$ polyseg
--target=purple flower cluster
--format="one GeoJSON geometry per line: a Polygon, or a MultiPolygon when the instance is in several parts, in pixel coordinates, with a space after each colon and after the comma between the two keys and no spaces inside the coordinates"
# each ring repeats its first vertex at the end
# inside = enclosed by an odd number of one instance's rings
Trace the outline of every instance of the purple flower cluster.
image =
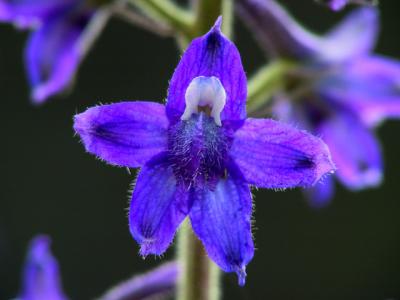
{"type": "Polygon", "coordinates": [[[278,189],[296,187],[310,187],[322,177],[334,169],[328,149],[320,139],[302,131],[272,120],[246,118],[247,83],[238,50],[220,31],[221,20],[218,20],[214,27],[205,35],[193,41],[184,54],[171,80],[166,105],[150,102],[125,102],[94,107],[76,116],[74,128],[80,136],[87,151],[113,165],[136,168],[141,167],[134,187],[129,214],[130,231],[141,247],[140,252],[143,256],[150,254],[162,255],[169,246],[179,226],[188,215],[195,233],[203,243],[210,258],[225,272],[237,272],[241,286],[245,281],[245,267],[253,257],[254,249],[251,230],[252,197],[250,186],[278,189]]]}
{"type": "MultiPolygon", "coordinates": [[[[300,86],[301,92],[289,90],[275,105],[275,114],[281,119],[291,123],[298,124],[323,139],[331,151],[333,160],[337,168],[337,179],[349,189],[356,190],[379,185],[383,176],[382,156],[379,144],[372,131],[379,123],[387,118],[400,118],[400,94],[399,90],[400,74],[400,62],[371,53],[377,38],[379,18],[377,9],[370,7],[361,8],[353,12],[340,24],[324,36],[317,36],[303,29],[285,10],[272,0],[242,0],[240,6],[241,15],[256,35],[262,47],[274,56],[293,61],[298,64],[298,70],[293,72],[291,79],[294,86],[300,86]]],[[[332,177],[327,177],[325,181],[309,191],[314,205],[321,206],[330,200],[334,190],[332,177]]]]}
{"type": "Polygon", "coordinates": [[[101,11],[97,12],[94,7],[81,0],[0,0],[0,22],[10,22],[21,28],[30,28],[34,30],[28,41],[25,52],[25,63],[32,91],[31,98],[36,103],[42,103],[50,97],[63,91],[71,84],[78,67],[98,31],[107,17],[105,12],[101,11]]]}

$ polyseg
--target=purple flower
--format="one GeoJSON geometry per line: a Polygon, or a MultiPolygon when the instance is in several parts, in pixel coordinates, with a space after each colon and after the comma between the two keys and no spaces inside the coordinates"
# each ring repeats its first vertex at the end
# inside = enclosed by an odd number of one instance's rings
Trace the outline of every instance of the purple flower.
{"type": "MultiPolygon", "coordinates": [[[[51,243],[50,238],[44,235],[39,235],[32,239],[29,248],[25,264],[23,276],[23,285],[22,290],[17,300],[66,300],[67,298],[62,290],[59,267],[56,259],[52,254],[50,248],[51,243]]],[[[144,298],[164,295],[170,293],[175,289],[178,275],[178,265],[174,262],[170,262],[142,275],[136,276],[114,287],[98,299],[106,300],[144,299],[144,298]]]]}
{"type": "Polygon", "coordinates": [[[184,54],[171,80],[166,105],[150,102],[125,102],[94,107],[75,117],[74,129],[81,137],[87,151],[113,165],[129,167],[141,167],[134,188],[129,213],[130,231],[141,247],[140,252],[143,256],[150,254],[161,255],[169,246],[178,227],[185,218],[189,216],[193,230],[203,243],[210,258],[226,272],[236,272],[239,277],[239,284],[244,284],[246,266],[252,258],[254,250],[251,231],[252,198],[249,185],[276,189],[300,186],[307,187],[312,185],[333,168],[328,149],[321,140],[307,133],[272,120],[262,119],[246,119],[245,105],[247,94],[246,79],[237,48],[221,32],[219,19],[209,33],[193,41],[184,54]]]}
{"type": "MultiPolygon", "coordinates": [[[[399,62],[382,56],[371,54],[377,38],[378,28],[378,11],[371,7],[360,8],[352,13],[340,24],[324,36],[317,36],[305,30],[298,24],[276,3],[270,0],[240,0],[240,14],[256,35],[262,47],[275,56],[297,62],[299,67],[288,77],[292,87],[286,88],[286,99],[278,101],[275,107],[276,114],[284,120],[298,124],[319,136],[328,144],[337,168],[337,179],[352,191],[379,185],[382,178],[382,162],[380,146],[371,129],[387,118],[398,118],[400,114],[400,66],[399,62]]],[[[334,190],[331,176],[324,183],[316,186],[310,193],[315,205],[324,205],[331,197],[334,190]]]]}
{"type": "Polygon", "coordinates": [[[23,287],[18,299],[23,300],[66,300],[67,298],[63,293],[60,280],[59,267],[57,261],[52,254],[50,248],[50,239],[46,236],[40,235],[33,239],[30,244],[23,275],[23,287]]]}
{"type": "Polygon", "coordinates": [[[144,274],[132,278],[119,284],[108,291],[102,296],[97,299],[100,300],[124,300],[147,299],[165,299],[162,297],[168,295],[174,291],[177,285],[179,270],[178,266],[176,262],[170,262],[160,266],[153,270],[144,274]]]}
{"type": "Polygon", "coordinates": [[[320,0],[320,2],[325,3],[333,10],[337,11],[343,9],[346,5],[351,4],[370,5],[374,5],[376,4],[376,0],[320,0]]]}
{"type": "Polygon", "coordinates": [[[97,10],[80,0],[0,0],[0,21],[13,23],[18,27],[35,29],[29,38],[25,53],[25,63],[32,91],[31,96],[35,103],[41,103],[50,97],[65,90],[71,83],[81,61],[107,19],[107,14],[105,10],[97,10]]]}

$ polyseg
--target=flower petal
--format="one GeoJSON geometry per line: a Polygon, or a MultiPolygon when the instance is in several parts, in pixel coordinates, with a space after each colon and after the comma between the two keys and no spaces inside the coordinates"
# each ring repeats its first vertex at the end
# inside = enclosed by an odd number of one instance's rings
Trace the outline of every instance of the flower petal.
{"type": "Polygon", "coordinates": [[[255,34],[260,44],[267,52],[271,52],[274,55],[298,59],[302,59],[311,58],[317,56],[320,50],[322,39],[308,31],[295,21],[291,15],[282,7],[277,2],[270,0],[239,0],[237,4],[240,16],[255,34]]]}
{"type": "Polygon", "coordinates": [[[328,0],[327,3],[329,7],[333,10],[337,11],[342,9],[348,4],[349,0],[328,0]]]}
{"type": "Polygon", "coordinates": [[[89,10],[77,10],[68,11],[63,14],[59,14],[48,20],[36,31],[29,38],[25,53],[25,58],[29,79],[32,89],[32,98],[37,103],[41,103],[51,96],[61,92],[71,84],[74,76],[81,60],[88,50],[83,40],[89,38],[85,31],[93,20],[93,12],[89,10]]]}
{"type": "Polygon", "coordinates": [[[60,280],[59,267],[57,261],[53,256],[50,249],[50,239],[46,236],[41,235],[36,237],[30,242],[29,251],[26,260],[24,270],[24,277],[23,288],[19,297],[22,300],[42,300],[46,299],[59,300],[63,300],[67,299],[63,293],[60,280]]]}
{"type": "Polygon", "coordinates": [[[269,52],[275,55],[286,57],[293,59],[306,59],[321,62],[335,62],[348,60],[358,55],[364,54],[371,50],[374,46],[377,38],[379,17],[377,9],[370,7],[359,8],[355,13],[351,13],[347,18],[329,33],[325,36],[318,36],[308,31],[299,24],[278,4],[274,1],[270,0],[240,0],[238,3],[239,13],[246,23],[255,34],[260,44],[269,52]]]}
{"type": "Polygon", "coordinates": [[[127,280],[115,286],[98,299],[101,300],[112,300],[157,299],[164,299],[164,296],[168,295],[176,289],[178,278],[180,268],[176,262],[170,262],[160,266],[155,269],[127,280]]]}
{"type": "Polygon", "coordinates": [[[171,165],[166,154],[160,154],[152,159],[140,170],[134,190],[130,207],[129,216],[130,230],[132,235],[141,246],[140,253],[144,256],[151,254],[162,255],[171,243],[177,229],[180,224],[189,212],[188,192],[184,186],[179,184],[175,178],[171,165]]]}
{"type": "Polygon", "coordinates": [[[324,175],[334,170],[329,151],[326,145],[318,138],[304,131],[299,130],[287,125],[273,120],[263,119],[247,119],[244,125],[235,134],[230,154],[241,170],[248,183],[259,187],[274,188],[287,188],[299,186],[308,187],[314,184],[324,175]]]}
{"type": "Polygon", "coordinates": [[[356,190],[364,188],[377,186],[381,183],[382,177],[382,165],[380,149],[378,142],[372,133],[355,117],[351,115],[342,113],[322,123],[318,130],[322,138],[327,144],[331,151],[333,159],[337,167],[336,174],[342,183],[351,189],[356,190]]]}
{"type": "Polygon", "coordinates": [[[93,107],[82,113],[75,116],[74,123],[74,129],[80,136],[87,151],[114,165],[129,167],[138,167],[144,164],[155,155],[165,150],[167,146],[167,133],[168,121],[165,115],[165,109],[163,105],[157,103],[139,102],[123,102],[115,104],[93,107]]]}
{"type": "Polygon", "coordinates": [[[354,60],[348,64],[345,71],[328,78],[322,82],[319,87],[320,92],[323,96],[352,109],[355,113],[359,115],[365,123],[374,126],[387,118],[400,118],[400,65],[399,61],[379,56],[369,56],[364,58],[354,60]]]}
{"type": "Polygon", "coordinates": [[[213,261],[226,272],[236,272],[238,276],[240,285],[244,285],[246,273],[245,268],[252,258],[254,253],[254,248],[251,231],[251,221],[252,203],[250,190],[237,167],[232,164],[229,168],[227,178],[221,179],[217,184],[214,190],[210,190],[208,187],[198,188],[194,194],[193,205],[190,214],[191,223],[194,231],[203,243],[208,254],[213,261]]]}
{"type": "Polygon", "coordinates": [[[226,93],[226,101],[225,106],[221,114],[221,120],[242,120],[246,117],[245,104],[247,93],[246,77],[244,72],[239,53],[235,45],[222,34],[220,27],[221,23],[221,19],[219,19],[211,30],[205,35],[192,41],[188,48],[183,55],[175,71],[170,83],[167,101],[167,115],[172,122],[178,121],[184,112],[186,107],[185,100],[185,94],[189,85],[194,78],[201,76],[216,77],[221,81],[226,93]]]}
{"type": "Polygon", "coordinates": [[[312,207],[317,209],[325,207],[331,202],[335,190],[333,177],[330,176],[325,178],[312,187],[304,190],[307,197],[309,205],[312,207]]]}
{"type": "Polygon", "coordinates": [[[376,43],[379,30],[379,13],[377,9],[373,7],[364,7],[356,10],[348,15],[342,22],[326,35],[323,47],[324,56],[326,59],[338,61],[349,60],[355,57],[366,54],[372,50],[376,43]]]}
{"type": "Polygon", "coordinates": [[[18,27],[28,27],[34,25],[51,17],[58,14],[64,10],[71,9],[71,6],[77,3],[77,0],[5,0],[0,0],[0,21],[5,22],[11,22],[15,23],[18,27]]]}

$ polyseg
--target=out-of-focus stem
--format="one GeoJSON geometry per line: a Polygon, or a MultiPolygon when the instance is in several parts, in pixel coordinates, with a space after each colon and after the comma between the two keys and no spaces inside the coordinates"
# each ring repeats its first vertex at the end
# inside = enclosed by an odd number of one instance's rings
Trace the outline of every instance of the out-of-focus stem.
{"type": "Polygon", "coordinates": [[[181,268],[180,276],[178,284],[177,300],[218,300],[220,297],[220,288],[219,284],[220,280],[220,270],[207,256],[201,243],[194,235],[188,221],[186,221],[181,227],[178,234],[178,245],[177,258],[181,268]]]}
{"type": "Polygon", "coordinates": [[[248,80],[248,91],[247,110],[250,115],[256,114],[254,113],[261,108],[265,107],[271,99],[272,95],[283,88],[285,81],[286,83],[285,77],[288,76],[289,71],[292,70],[294,64],[290,62],[282,60],[277,60],[262,68],[254,75],[248,80]]]}
{"type": "Polygon", "coordinates": [[[210,29],[217,19],[218,17],[222,15],[223,21],[222,29],[225,35],[230,36],[232,32],[233,10],[233,0],[196,0],[194,6],[195,15],[194,32],[196,32],[196,35],[201,35],[205,33],[210,29]]]}
{"type": "Polygon", "coordinates": [[[156,20],[161,20],[174,29],[179,33],[187,36],[191,36],[192,34],[191,30],[193,26],[193,18],[191,14],[186,10],[182,8],[173,2],[169,0],[128,0],[133,4],[141,9],[156,20]]]}
{"type": "Polygon", "coordinates": [[[154,20],[148,17],[137,12],[133,9],[130,9],[129,4],[126,0],[122,1],[118,1],[113,4],[115,5],[110,6],[111,12],[118,17],[128,22],[136,25],[156,34],[163,37],[167,36],[171,36],[173,31],[167,25],[158,23],[154,20]]]}

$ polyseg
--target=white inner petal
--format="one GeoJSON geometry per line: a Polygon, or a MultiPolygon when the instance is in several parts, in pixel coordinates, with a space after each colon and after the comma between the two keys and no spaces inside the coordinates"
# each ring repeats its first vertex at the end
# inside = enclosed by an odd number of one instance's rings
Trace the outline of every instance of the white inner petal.
{"type": "Polygon", "coordinates": [[[185,96],[186,107],[184,112],[182,116],[181,115],[181,120],[188,120],[193,113],[198,113],[198,108],[207,106],[211,108],[211,112],[210,115],[218,126],[221,126],[221,119],[220,115],[225,105],[226,101],[226,93],[224,88],[222,84],[218,78],[213,76],[209,77],[204,76],[200,76],[193,79],[189,85],[186,91],[185,96]]]}

